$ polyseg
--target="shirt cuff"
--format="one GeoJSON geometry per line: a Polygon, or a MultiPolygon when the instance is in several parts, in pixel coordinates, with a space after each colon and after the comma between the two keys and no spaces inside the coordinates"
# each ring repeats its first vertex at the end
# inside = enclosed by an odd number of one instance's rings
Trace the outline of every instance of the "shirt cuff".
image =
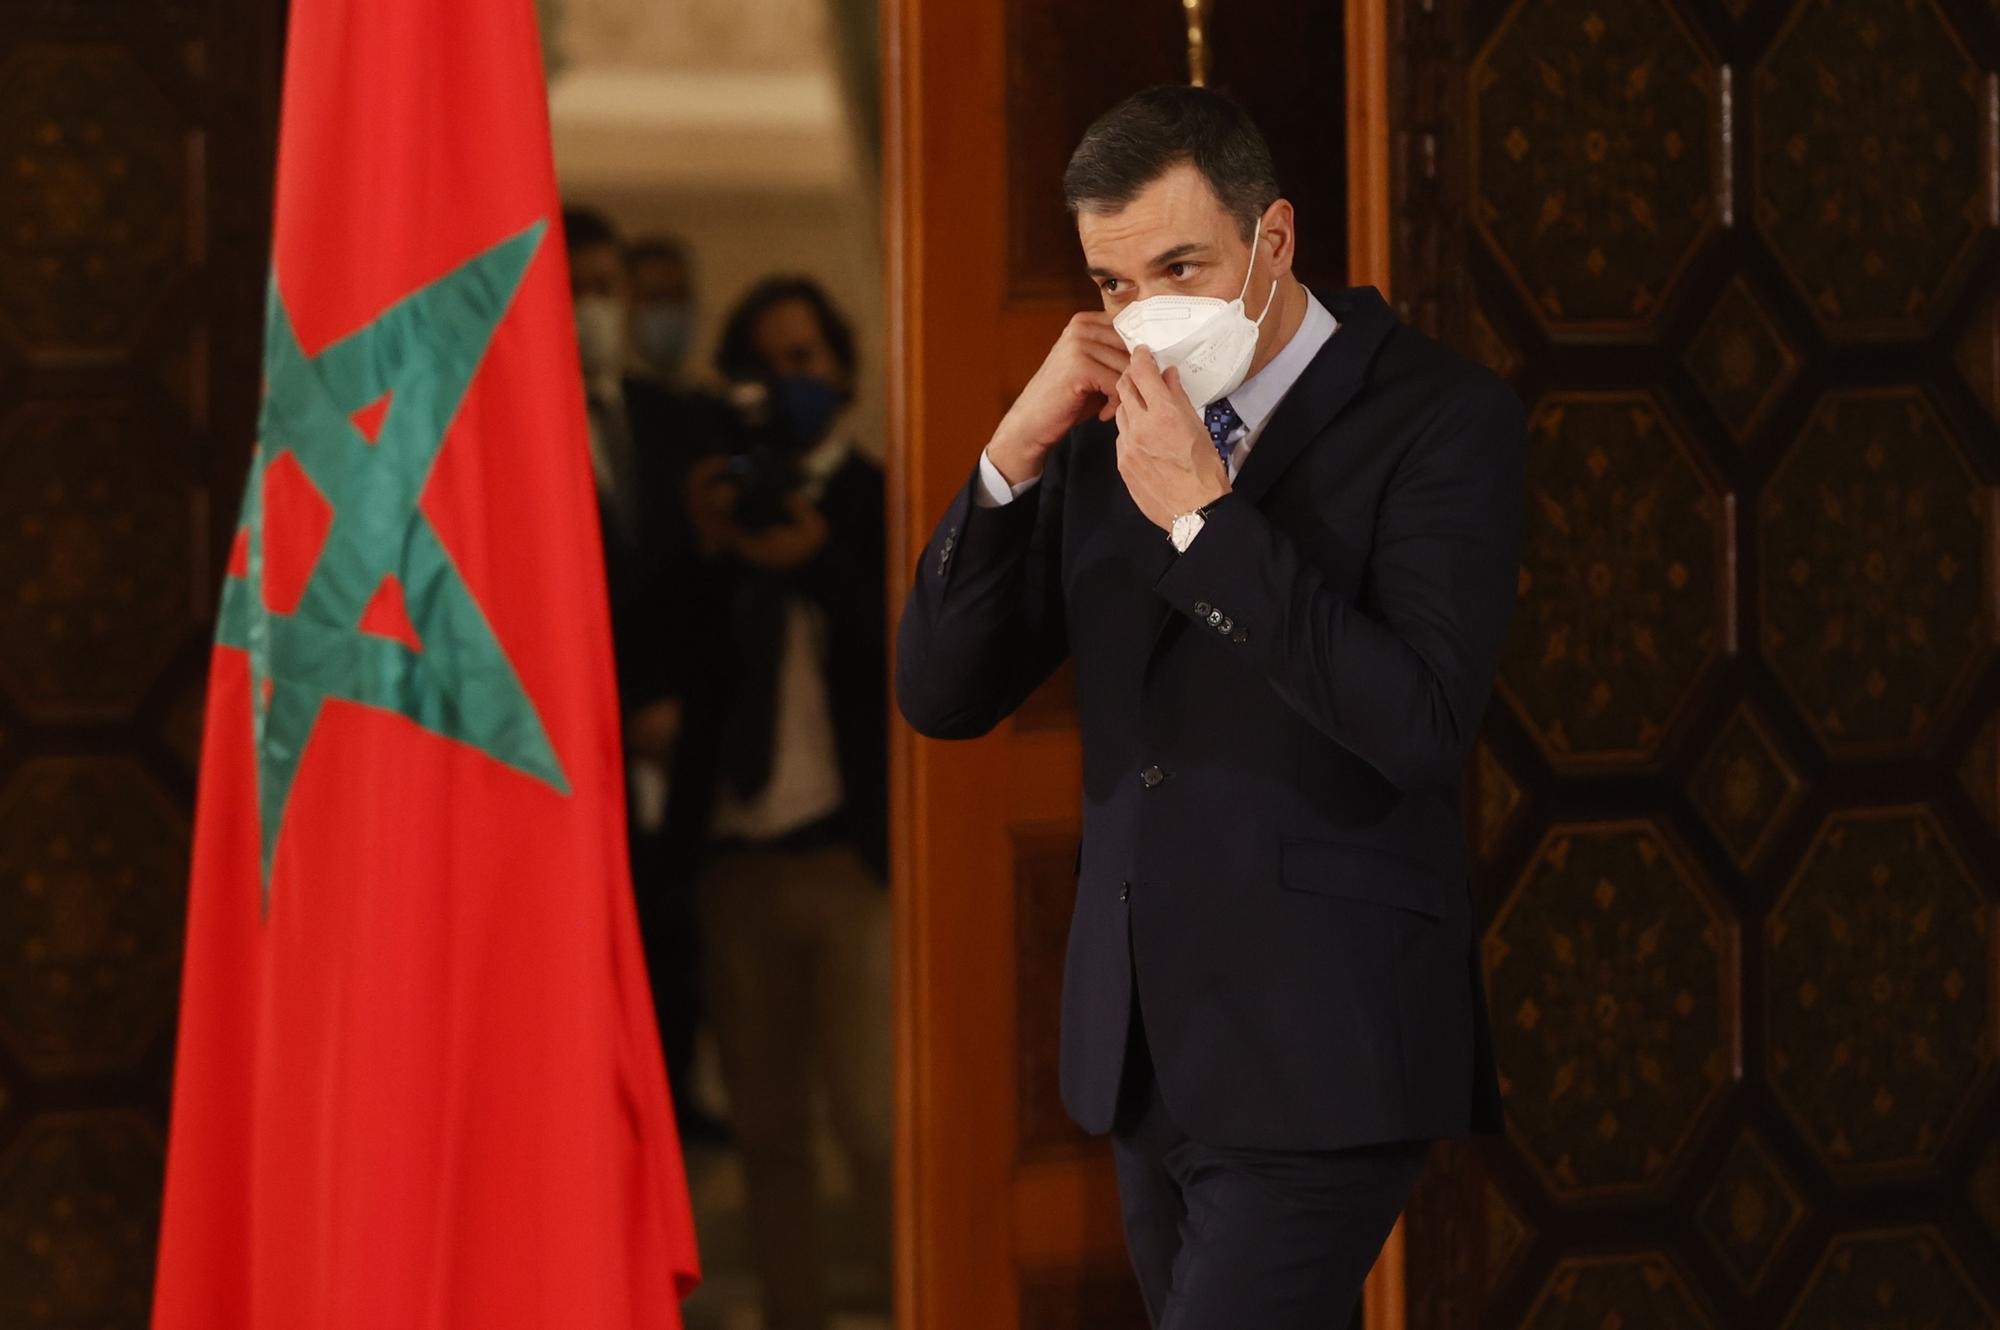
{"type": "Polygon", "coordinates": [[[973,498],[975,507],[990,508],[1003,506],[1035,486],[1041,478],[1039,473],[1011,486],[982,449],[978,466],[980,484],[974,489],[973,498]]]}

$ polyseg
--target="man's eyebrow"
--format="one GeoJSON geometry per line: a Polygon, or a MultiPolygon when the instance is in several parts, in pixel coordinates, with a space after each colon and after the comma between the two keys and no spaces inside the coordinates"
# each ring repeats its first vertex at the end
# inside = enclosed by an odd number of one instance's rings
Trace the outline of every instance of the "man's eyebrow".
{"type": "Polygon", "coordinates": [[[1206,250],[1207,246],[1200,243],[1188,242],[1173,247],[1154,257],[1149,266],[1155,269],[1162,268],[1182,259],[1206,250]]]}
{"type": "MultiPolygon", "coordinates": [[[[1209,246],[1198,242],[1187,242],[1175,246],[1154,257],[1147,266],[1154,270],[1199,253],[1204,254],[1209,246]]],[[[1093,265],[1086,268],[1087,275],[1095,279],[1115,277],[1120,275],[1102,267],[1093,265]]]]}

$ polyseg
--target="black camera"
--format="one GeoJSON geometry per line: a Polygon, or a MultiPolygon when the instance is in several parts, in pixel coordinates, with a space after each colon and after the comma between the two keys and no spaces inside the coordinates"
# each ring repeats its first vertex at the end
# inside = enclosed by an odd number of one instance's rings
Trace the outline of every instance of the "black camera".
{"type": "Polygon", "coordinates": [[[777,409],[769,390],[762,383],[750,382],[730,386],[721,445],[726,461],[725,473],[739,491],[732,514],[735,525],[747,531],[757,531],[791,522],[790,500],[802,483],[793,431],[777,409]]]}

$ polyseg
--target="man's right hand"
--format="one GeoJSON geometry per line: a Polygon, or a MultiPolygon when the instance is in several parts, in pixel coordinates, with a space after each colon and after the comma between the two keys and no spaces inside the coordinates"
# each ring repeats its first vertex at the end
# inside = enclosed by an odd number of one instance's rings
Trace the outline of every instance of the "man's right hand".
{"type": "Polygon", "coordinates": [[[987,456],[1011,485],[1040,474],[1045,453],[1077,423],[1094,412],[1099,420],[1111,420],[1118,406],[1117,383],[1129,363],[1129,352],[1112,326],[1112,316],[1099,310],[1073,316],[1041,365],[1006,414],[988,446],[987,456]]]}

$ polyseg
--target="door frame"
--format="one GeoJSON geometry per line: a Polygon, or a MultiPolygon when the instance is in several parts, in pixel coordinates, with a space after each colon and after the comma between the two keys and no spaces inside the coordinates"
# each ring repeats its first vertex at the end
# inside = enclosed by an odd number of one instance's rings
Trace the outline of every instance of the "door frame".
{"type": "MultiPolygon", "coordinates": [[[[968,894],[975,883],[941,880],[922,815],[937,799],[965,798],[964,790],[948,790],[919,753],[915,732],[894,718],[890,734],[891,868],[895,1054],[896,1323],[903,1330],[985,1330],[940,1318],[952,1298],[993,1279],[989,1244],[1007,1248],[1009,1226],[1020,1233],[1022,1201],[991,1195],[989,1214],[951,1189],[991,1177],[961,1160],[967,1138],[1013,1125],[1012,1106],[983,1108],[968,1122],[964,1096],[938,1075],[942,1043],[932,1018],[939,1005],[961,1014],[968,1000],[963,980],[949,992],[933,980],[943,941],[995,923],[968,894]]],[[[926,394],[958,391],[963,365],[937,353],[938,341],[926,318],[946,312],[949,291],[934,306],[925,285],[925,189],[945,192],[964,179],[955,154],[925,153],[932,121],[978,116],[979,89],[953,88],[949,100],[927,82],[929,52],[960,61],[1004,50],[1004,0],[882,0],[880,28],[889,431],[887,444],[888,604],[898,610],[909,588],[909,572],[937,517],[939,458],[928,450],[924,422],[940,405],[926,394]]],[[[1349,282],[1390,292],[1389,0],[1347,0],[1345,12],[1349,282]]],[[[1056,1242],[1102,1243],[1118,1222],[1083,1188],[1052,1172],[1033,1203],[1038,1224],[1054,1223],[1056,1242]]],[[[1363,1310],[1364,1330],[1404,1330],[1404,1227],[1399,1219],[1368,1281],[1363,1310]]],[[[1032,369],[1013,348],[997,352],[1016,384],[1032,369]]],[[[967,245],[997,266],[1005,247],[967,245]]],[[[1001,405],[973,394],[968,406],[985,416],[1001,405]]],[[[965,439],[939,443],[962,467],[965,439]]],[[[1011,1005],[1011,991],[992,1000],[1011,1005]]]]}

